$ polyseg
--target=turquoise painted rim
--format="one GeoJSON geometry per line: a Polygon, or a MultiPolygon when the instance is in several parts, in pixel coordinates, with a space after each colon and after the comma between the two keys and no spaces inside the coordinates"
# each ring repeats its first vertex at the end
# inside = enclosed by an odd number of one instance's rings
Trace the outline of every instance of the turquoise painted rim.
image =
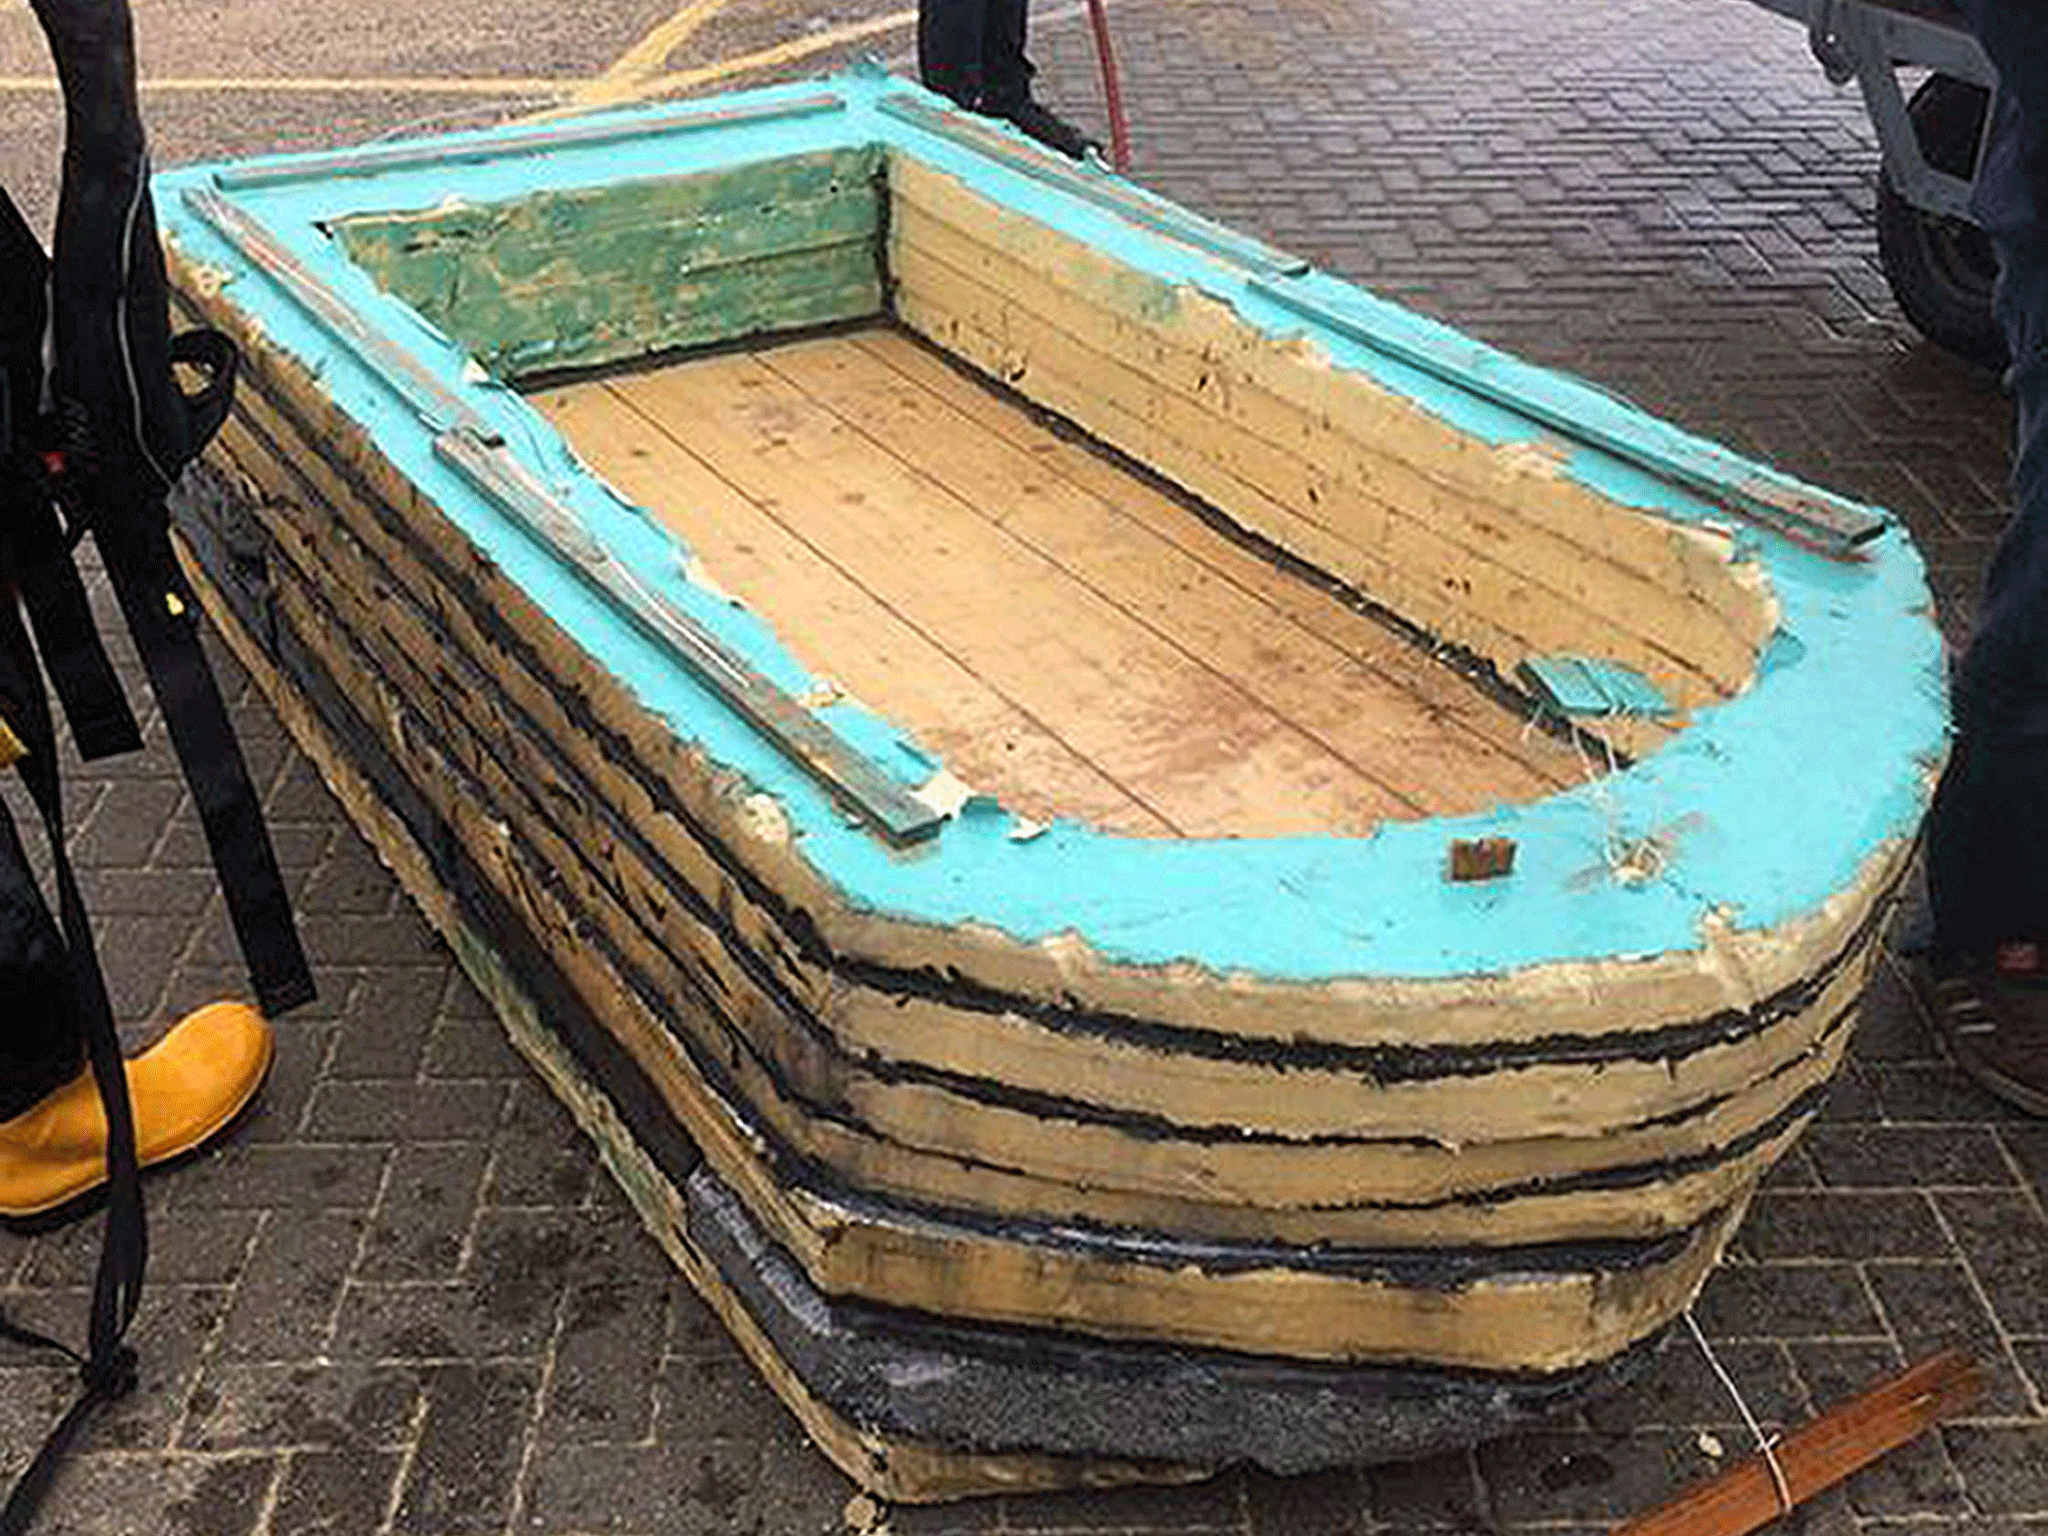
{"type": "MultiPolygon", "coordinates": [[[[1217,973],[1293,983],[1345,978],[1431,980],[1698,949],[1712,920],[1742,931],[1769,930],[1817,912],[1881,852],[1916,834],[1947,741],[1943,654],[1920,556],[1896,525],[1846,563],[1759,529],[1739,535],[1779,602],[1780,627],[1748,692],[1701,712],[1682,736],[1624,772],[1550,797],[1470,816],[1385,825],[1368,836],[1170,841],[1124,838],[1062,821],[1034,836],[1001,806],[973,801],[927,846],[899,853],[850,821],[825,793],[433,455],[434,428],[183,205],[185,190],[216,187],[217,165],[162,173],[156,189],[164,230],[187,257],[232,277],[229,293],[273,345],[305,366],[396,467],[654,713],[781,805],[801,853],[852,910],[907,923],[996,930],[1025,945],[1071,935],[1110,962],[1140,967],[1188,961],[1217,973]],[[1449,841],[1512,836],[1519,860],[1507,880],[1455,886],[1443,878],[1449,841]],[[1609,847],[1662,834],[1671,848],[1660,871],[1630,884],[1610,876],[1609,847]]],[[[1363,373],[1469,434],[1495,445],[1543,437],[1536,422],[1305,318],[1259,293],[1276,270],[1184,243],[880,106],[917,88],[863,70],[833,79],[604,116],[648,134],[505,153],[518,127],[421,142],[462,151],[460,165],[416,161],[339,177],[272,179],[305,157],[244,162],[232,196],[376,329],[411,353],[503,437],[621,559],[794,694],[813,683],[761,621],[687,580],[673,538],[579,467],[548,422],[357,269],[320,226],[342,216],[714,170],[748,161],[881,142],[959,178],[976,190],[1168,283],[1189,285],[1230,304],[1248,325],[1275,337],[1310,334],[1338,367],[1363,373]],[[657,131],[692,113],[813,101],[823,89],[843,100],[844,111],[803,110],[686,133],[657,131]]],[[[1494,386],[1744,475],[1797,485],[1565,376],[1481,349],[1494,386]]],[[[1572,452],[1563,472],[1619,502],[1671,520],[1727,526],[1727,512],[1604,452],[1572,452]]],[[[1288,280],[1401,343],[1395,351],[1475,346],[1467,337],[1324,273],[1288,280]]],[[[935,764],[889,722],[843,702],[818,712],[844,738],[909,787],[929,779],[935,764]]]]}

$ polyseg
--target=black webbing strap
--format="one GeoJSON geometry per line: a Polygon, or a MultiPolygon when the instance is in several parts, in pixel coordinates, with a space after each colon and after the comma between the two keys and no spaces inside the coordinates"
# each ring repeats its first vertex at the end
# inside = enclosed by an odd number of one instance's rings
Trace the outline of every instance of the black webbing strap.
{"type": "Polygon", "coordinates": [[[17,576],[49,679],[65,714],[81,757],[91,761],[140,748],[141,735],[97,630],[73,556],[75,541],[60,525],[39,451],[63,449],[64,443],[41,441],[42,346],[48,315],[49,263],[41,244],[4,189],[0,188],[0,369],[0,477],[0,568],[17,576]]]}
{"type": "Polygon", "coordinates": [[[81,760],[89,762],[141,749],[141,732],[101,639],[84,584],[70,550],[61,548],[24,568],[22,595],[51,687],[60,702],[81,760]]]}
{"type": "Polygon", "coordinates": [[[130,1393],[138,1379],[136,1353],[123,1341],[138,1304],[147,1265],[148,1244],[133,1116],[121,1050],[89,920],[66,849],[54,727],[33,649],[12,596],[0,593],[0,699],[7,701],[10,726],[28,751],[18,767],[45,829],[59,896],[59,919],[65,942],[67,1004],[81,1028],[108,1125],[106,1234],[97,1269],[85,1355],[52,1338],[0,1319],[0,1337],[65,1354],[79,1365],[82,1391],[19,1478],[0,1511],[0,1536],[24,1536],[53,1482],[57,1466],[97,1409],[130,1393]]]}
{"type": "Polygon", "coordinates": [[[101,520],[93,531],[197,808],[261,1011],[272,1018],[313,999],[315,989],[261,808],[230,718],[200,641],[198,604],[172,553],[165,507],[160,500],[101,520]]]}
{"type": "Polygon", "coordinates": [[[172,555],[166,499],[177,477],[219,423],[232,388],[233,352],[223,338],[170,339],[167,277],[150,195],[147,145],[138,101],[132,17],[126,0],[29,0],[48,41],[66,102],[64,177],[57,210],[50,304],[51,394],[64,421],[77,424],[84,451],[69,458],[56,484],[71,526],[90,529],[137,645],[197,807],[261,1007],[273,1016],[310,999],[314,990],[257,798],[199,638],[197,604],[172,555]],[[208,386],[189,396],[180,388],[174,363],[193,364],[209,375],[208,386]]]}

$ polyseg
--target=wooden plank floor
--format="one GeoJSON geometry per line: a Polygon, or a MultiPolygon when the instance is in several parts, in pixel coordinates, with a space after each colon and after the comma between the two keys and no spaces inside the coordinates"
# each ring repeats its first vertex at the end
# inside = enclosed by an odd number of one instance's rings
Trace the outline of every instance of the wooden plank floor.
{"type": "Polygon", "coordinates": [[[905,728],[965,782],[1032,818],[1066,817],[1141,836],[1244,836],[1364,830],[1383,820],[1456,813],[1545,794],[1588,771],[1574,750],[1538,733],[1407,641],[1212,530],[1183,506],[954,368],[919,340],[878,327],[546,389],[533,398],[585,461],[627,497],[651,510],[699,557],[707,574],[762,616],[810,670],[905,728]]]}

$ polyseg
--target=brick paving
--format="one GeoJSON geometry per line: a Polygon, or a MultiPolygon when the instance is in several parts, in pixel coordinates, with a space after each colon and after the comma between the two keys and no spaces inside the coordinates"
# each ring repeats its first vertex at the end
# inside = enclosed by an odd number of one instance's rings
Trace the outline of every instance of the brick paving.
{"type": "MultiPolygon", "coordinates": [[[[282,1054],[265,1099],[228,1146],[152,1184],[156,1260],[138,1331],[145,1381],[68,1468],[44,1528],[75,1533],[819,1533],[845,1529],[850,1488],[816,1456],[647,1240],[560,1112],[513,1057],[484,1008],[263,706],[228,673],[317,965],[324,998],[281,1024],[282,1054]]],[[[2002,516],[2007,408],[1990,379],[1917,342],[1890,305],[1869,233],[1873,140],[1854,100],[1823,84],[1796,28],[1736,0],[1459,0],[1115,0],[1143,177],[1165,191],[1536,359],[1569,367],[1703,432],[1899,511],[1927,551],[1947,622],[1959,627],[2002,516]]],[[[1797,1420],[1938,1342],[1968,1340],[1993,1387],[1974,1414],[1810,1506],[1797,1528],[1878,1536],[2048,1535],[2048,1126],[2007,1115],[1949,1068],[1891,967],[1823,1123],[1772,1179],[1696,1316],[1767,1425],[1797,1420]]],[[[1234,1474],[1195,1488],[988,1502],[887,1516],[895,1532],[1227,1531],[1249,1536],[1464,1530],[1576,1536],[1649,1504],[1745,1445],[1739,1416],[1690,1343],[1679,1341],[1637,1387],[1552,1428],[1424,1464],[1290,1480],[1234,1474]]],[[[120,1006],[141,1031],[239,983],[189,803],[160,751],[73,778],[74,823],[120,1006]]],[[[0,1232],[0,1309],[76,1331],[98,1235],[91,1226],[35,1237],[0,1232]]],[[[0,1476],[16,1466],[67,1396],[63,1375],[0,1349],[0,1476]]],[[[252,147],[266,99],[160,99],[178,154],[252,147]]],[[[1096,96],[1083,31],[1057,19],[1040,30],[1048,91],[1085,119],[1096,96]]],[[[324,118],[299,99],[277,117],[300,143],[357,136],[417,113],[419,98],[393,96],[324,118]]],[[[521,63],[519,27],[480,29],[489,66],[511,73],[599,67],[603,57],[521,63]]],[[[395,73],[405,38],[358,38],[355,73],[395,73]]],[[[46,122],[35,101],[0,100],[0,121],[46,122]]],[[[819,25],[873,9],[791,4],[819,25]]],[[[745,46],[776,40],[756,16],[745,46]]]]}

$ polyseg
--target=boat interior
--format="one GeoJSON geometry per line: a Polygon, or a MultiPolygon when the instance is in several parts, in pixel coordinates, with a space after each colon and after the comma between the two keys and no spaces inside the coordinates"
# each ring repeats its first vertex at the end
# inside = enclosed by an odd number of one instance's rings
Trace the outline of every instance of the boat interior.
{"type": "Polygon", "coordinates": [[[907,152],[870,145],[652,181],[348,217],[333,232],[357,264],[534,405],[593,472],[665,525],[688,552],[688,572],[759,614],[830,697],[848,696],[894,722],[960,781],[1026,816],[1163,839],[1365,833],[1386,821],[1457,815],[1550,795],[1660,746],[1694,711],[1746,689],[1774,620],[1768,590],[1729,537],[1599,496],[1564,470],[1570,449],[1533,428],[1484,441],[1298,336],[1274,335],[1225,304],[989,197],[907,152]],[[1640,704],[1574,712],[1546,684],[1561,664],[1627,679],[1640,704]]]}

